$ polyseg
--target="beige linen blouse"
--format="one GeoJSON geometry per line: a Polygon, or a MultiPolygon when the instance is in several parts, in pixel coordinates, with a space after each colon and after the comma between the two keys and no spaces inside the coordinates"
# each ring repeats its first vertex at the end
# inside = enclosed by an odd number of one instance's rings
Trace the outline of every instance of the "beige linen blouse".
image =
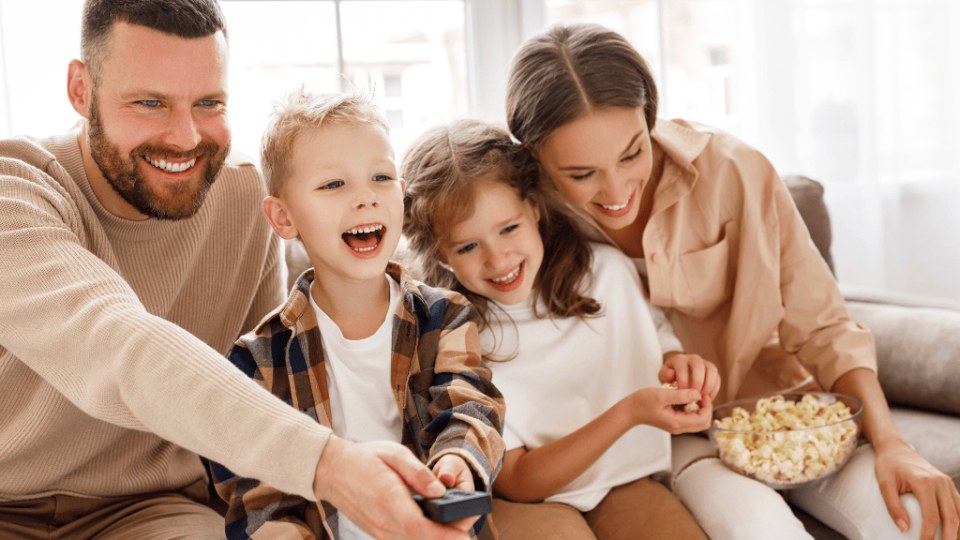
{"type": "MultiPolygon", "coordinates": [[[[689,121],[659,119],[651,135],[666,153],[663,175],[657,187],[651,217],[642,237],[645,258],[647,273],[645,295],[665,311],[686,352],[698,354],[717,365],[723,380],[718,402],[771,392],[818,385],[829,390],[845,372],[864,366],[876,372],[876,356],[872,333],[850,319],[831,272],[816,248],[786,188],[770,163],[761,153],[723,131],[689,121]]],[[[581,211],[576,211],[594,239],[616,244],[581,211]]]]}

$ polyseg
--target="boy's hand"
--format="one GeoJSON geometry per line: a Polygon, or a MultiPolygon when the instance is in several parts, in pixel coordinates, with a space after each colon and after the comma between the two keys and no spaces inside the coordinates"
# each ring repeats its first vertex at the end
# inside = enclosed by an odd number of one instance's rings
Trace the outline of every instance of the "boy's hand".
{"type": "MultiPolygon", "coordinates": [[[[444,486],[467,491],[474,491],[473,473],[463,458],[455,454],[447,454],[440,458],[434,465],[432,471],[444,486]]],[[[467,533],[480,516],[474,516],[447,523],[449,525],[467,533]]]]}
{"type": "Polygon", "coordinates": [[[717,367],[712,363],[695,354],[687,354],[671,351],[664,354],[664,362],[659,374],[659,378],[662,383],[676,382],[678,390],[693,389],[698,391],[703,395],[705,400],[709,398],[710,405],[705,402],[701,404],[704,408],[710,409],[713,401],[719,393],[721,382],[717,367]]]}
{"type": "Polygon", "coordinates": [[[410,495],[407,486],[424,497],[443,496],[444,488],[431,471],[408,449],[398,444],[384,441],[361,443],[349,442],[332,435],[325,446],[318,463],[313,486],[316,497],[330,502],[365,531],[375,537],[397,539],[468,540],[469,536],[461,530],[435,523],[425,517],[410,495]]]}
{"type": "Polygon", "coordinates": [[[674,435],[684,433],[695,433],[709,428],[712,415],[712,402],[709,396],[702,395],[695,389],[678,390],[659,388],[643,388],[626,397],[618,405],[623,405],[631,416],[634,425],[645,424],[660,428],[674,435]],[[683,405],[700,400],[702,404],[701,408],[695,413],[688,413],[674,408],[675,405],[683,405]]]}

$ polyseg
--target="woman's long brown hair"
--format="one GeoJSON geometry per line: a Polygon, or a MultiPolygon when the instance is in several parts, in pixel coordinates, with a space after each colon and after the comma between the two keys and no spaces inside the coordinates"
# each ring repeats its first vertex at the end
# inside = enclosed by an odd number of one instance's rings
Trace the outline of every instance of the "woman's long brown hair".
{"type": "Polygon", "coordinates": [[[488,324],[489,303],[486,298],[464,288],[445,264],[441,249],[447,233],[474,213],[477,184],[498,180],[513,189],[520,199],[533,205],[539,212],[538,229],[544,244],[544,258],[535,280],[532,294],[538,295],[548,310],[547,316],[563,318],[573,316],[584,317],[600,315],[601,307],[597,301],[581,294],[589,286],[592,250],[573,219],[556,196],[540,188],[538,165],[532,155],[521,145],[513,140],[505,129],[478,120],[461,120],[428,130],[415,141],[403,160],[400,173],[406,182],[404,201],[405,211],[403,232],[415,257],[414,274],[427,284],[452,289],[465,295],[478,309],[484,325],[488,324]]]}

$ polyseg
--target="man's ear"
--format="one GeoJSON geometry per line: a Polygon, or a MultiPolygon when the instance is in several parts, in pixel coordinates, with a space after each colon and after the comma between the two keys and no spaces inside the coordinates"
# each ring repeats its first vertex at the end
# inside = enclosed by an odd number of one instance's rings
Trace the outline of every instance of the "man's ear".
{"type": "Polygon", "coordinates": [[[85,65],[79,59],[74,59],[69,63],[68,70],[68,79],[67,84],[68,98],[72,106],[76,112],[85,118],[89,118],[90,108],[90,102],[92,98],[93,84],[91,76],[85,65]]]}
{"type": "Polygon", "coordinates": [[[275,232],[282,238],[286,240],[291,240],[297,237],[299,233],[297,228],[291,220],[283,201],[277,197],[273,196],[267,196],[262,203],[262,210],[267,220],[275,232]]]}

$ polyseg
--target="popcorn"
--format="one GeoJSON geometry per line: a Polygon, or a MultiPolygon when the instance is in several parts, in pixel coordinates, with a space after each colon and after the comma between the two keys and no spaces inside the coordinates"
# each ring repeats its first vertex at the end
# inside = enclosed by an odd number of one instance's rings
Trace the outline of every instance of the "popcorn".
{"type": "Polygon", "coordinates": [[[765,482],[775,484],[793,484],[810,481],[832,473],[845,462],[855,448],[858,431],[850,410],[844,403],[838,401],[832,404],[821,403],[815,395],[807,394],[798,402],[789,401],[778,395],[758,400],[753,414],[740,407],[735,407],[730,416],[714,421],[714,426],[725,430],[742,431],[747,433],[716,431],[712,432],[723,461],[739,472],[765,482]]]}
{"type": "MultiPolygon", "coordinates": [[[[692,402],[682,406],[680,405],[673,405],[674,409],[678,410],[682,410],[687,413],[696,413],[700,408],[699,402],[692,402]]],[[[679,389],[676,381],[669,383],[663,383],[662,388],[669,389],[679,389]]]]}

